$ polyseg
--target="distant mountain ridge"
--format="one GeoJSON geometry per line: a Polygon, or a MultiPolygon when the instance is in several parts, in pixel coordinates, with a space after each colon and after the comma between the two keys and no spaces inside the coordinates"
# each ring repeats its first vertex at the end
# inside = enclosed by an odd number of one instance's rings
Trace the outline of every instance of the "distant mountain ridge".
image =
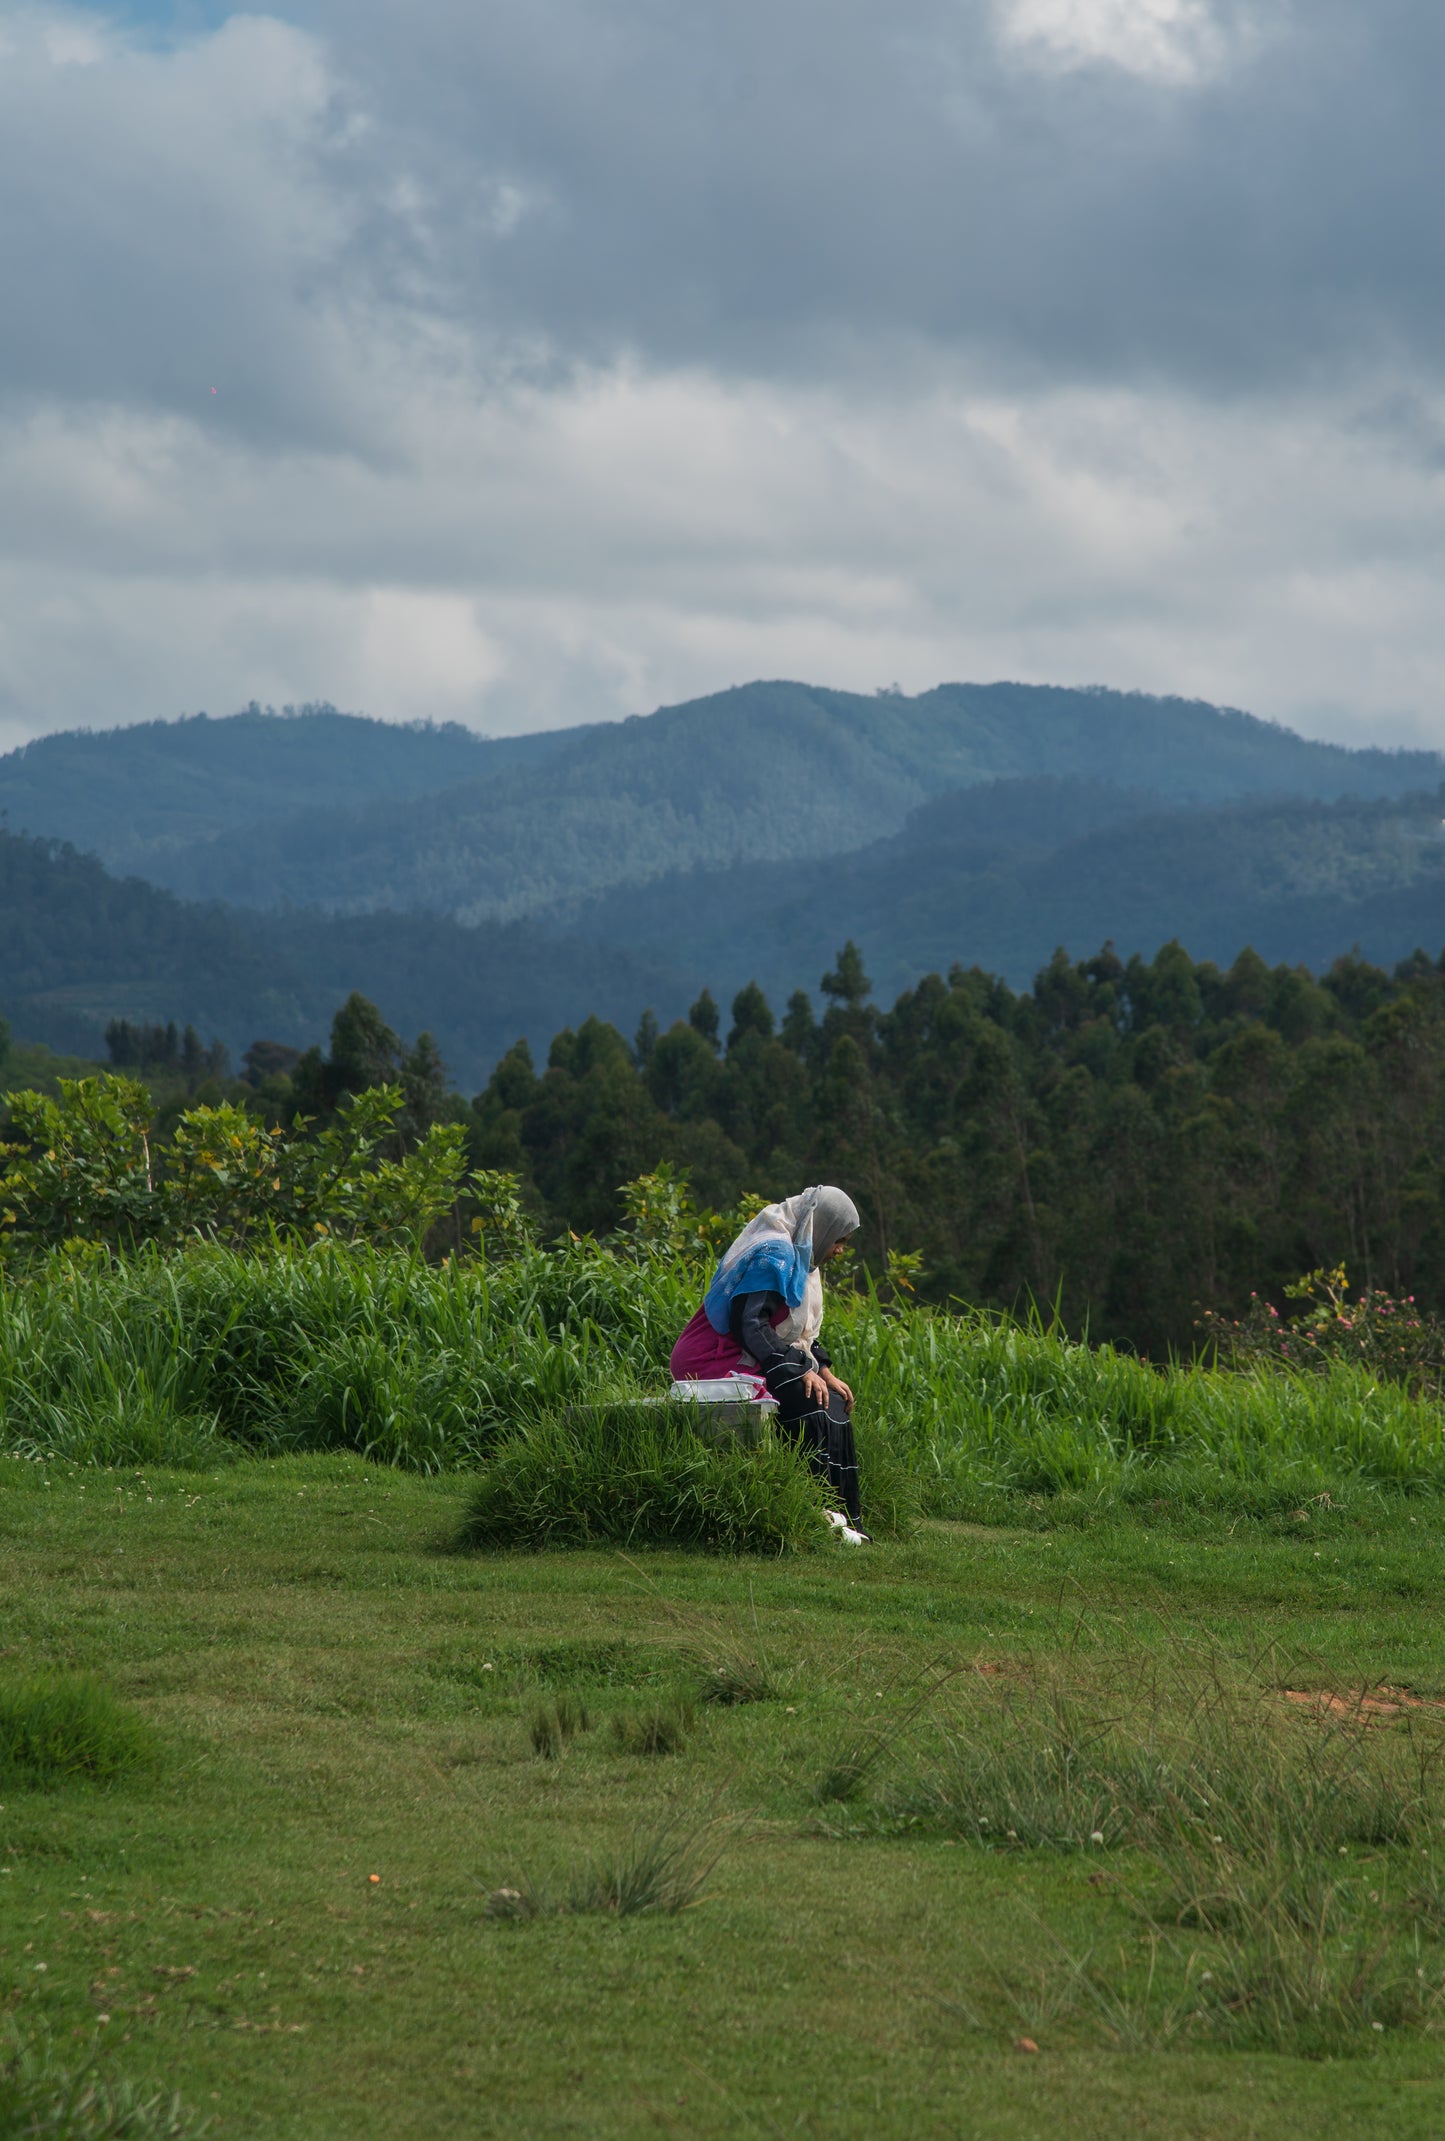
{"type": "Polygon", "coordinates": [[[944,685],[915,697],[853,694],[788,682],[755,683],[629,721],[489,742],[455,729],[390,730],[321,708],[285,720],[260,714],[46,740],[0,761],[0,804],[12,829],[57,834],[185,895],[253,906],[322,906],[335,912],[434,911],[468,922],[566,915],[597,894],[695,869],[836,855],[898,832],[913,809],[946,791],[1042,774],[1154,792],[1163,802],[1209,804],[1244,796],[1379,797],[1437,785],[1445,766],[1432,752],[1355,751],[1310,741],[1241,712],[1178,699],[1016,684],[944,685]]]}
{"type": "Polygon", "coordinates": [[[326,703],[278,712],[254,706],[216,720],[205,714],[102,731],[80,730],[47,735],[0,757],[0,807],[10,831],[60,839],[99,855],[109,868],[156,876],[161,858],[233,831],[245,832],[313,810],[344,813],[374,802],[388,804],[462,784],[503,767],[538,764],[570,740],[568,730],[502,740],[486,738],[457,724],[393,723],[342,713],[326,703]]]}
{"type": "Polygon", "coordinates": [[[324,708],[47,738],[0,761],[0,1006],[18,1034],[92,1054],[110,1017],[188,1021],[237,1052],[260,1036],[301,1046],[323,1037],[332,1010],[355,987],[405,1033],[431,1029],[459,1080],[473,1085],[520,1034],[537,1045],[594,1011],[631,1032],[644,1008],[675,1017],[705,984],[721,998],[755,978],[779,1007],[796,987],[813,988],[846,936],[858,942],[883,1002],[930,970],[977,964],[1024,988],[1060,944],[1080,959],[1111,939],[1126,957],[1178,936],[1195,956],[1228,963],[1248,943],[1270,961],[1324,966],[1355,944],[1381,964],[1445,944],[1445,852],[1440,822],[1445,761],[1428,752],[1350,751],[1197,702],[1015,685],[944,686],[913,699],[761,683],[628,722],[490,742],[458,729],[396,729],[324,708]],[[26,823],[92,848],[110,865],[18,831],[26,823]]]}

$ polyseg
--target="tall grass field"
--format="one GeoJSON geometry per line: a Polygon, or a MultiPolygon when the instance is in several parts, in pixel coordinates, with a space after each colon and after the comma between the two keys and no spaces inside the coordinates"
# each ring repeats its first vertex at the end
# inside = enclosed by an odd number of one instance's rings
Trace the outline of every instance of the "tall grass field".
{"type": "Polygon", "coordinates": [[[0,1285],[0,2136],[203,2135],[285,2141],[536,2135],[1080,2136],[1235,2141],[1435,2136],[1445,2130],[1445,1627],[1437,1608],[1445,1509],[1440,1408],[1359,1370],[1156,1366],[1028,1322],[917,1309],[838,1289],[826,1325],[837,1368],[854,1388],[870,1549],[835,1543],[817,1483],[784,1439],[706,1440],[664,1394],[668,1351],[704,1280],[693,1264],[576,1243],[487,1266],[331,1245],[242,1255],[211,1247],[109,1260],[60,1251],[0,1285]]]}
{"type": "MultiPolygon", "coordinates": [[[[665,1391],[669,1348],[698,1301],[705,1274],[683,1262],[631,1260],[582,1242],[500,1264],[429,1265],[419,1257],[336,1246],[246,1256],[215,1247],[89,1264],[59,1257],[0,1289],[0,1449],[48,1462],[209,1467],[241,1456],[346,1449],[378,1463],[433,1474],[495,1461],[503,1443],[544,1435],[554,1457],[559,1418],[597,1404],[622,1405],[665,1391]]],[[[828,1336],[854,1390],[872,1514],[885,1531],[905,1529],[915,1516],[985,1521],[1030,1499],[1072,1508],[1176,1500],[1204,1509],[1278,1510],[1327,1493],[1437,1493],[1445,1481],[1440,1409],[1344,1364],[1325,1374],[1235,1373],[1200,1365],[1159,1369],[1108,1347],[1089,1347],[1040,1326],[980,1315],[882,1308],[875,1297],[838,1292],[829,1309],[828,1336]]],[[[494,1510],[488,1543],[503,1543],[494,1510]]]]}

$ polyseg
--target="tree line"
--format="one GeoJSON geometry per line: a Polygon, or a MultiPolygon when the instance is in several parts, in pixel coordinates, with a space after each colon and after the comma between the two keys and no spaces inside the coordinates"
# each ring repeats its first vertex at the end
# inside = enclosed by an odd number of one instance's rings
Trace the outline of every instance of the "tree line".
{"type": "MultiPolygon", "coordinates": [[[[882,1009],[851,941],[820,981],[821,1004],[795,990],[779,1015],[755,982],[737,992],[726,1013],[707,990],[669,1027],[646,1012],[632,1038],[596,1016],[556,1034],[542,1065],[520,1040],[470,1103],[451,1088],[436,1044],[426,1033],[407,1046],[368,999],[355,992],[334,1016],[328,1053],[257,1040],[225,1104],[297,1136],[324,1137],[367,1092],[389,1095],[376,1159],[395,1166],[447,1129],[464,1201],[509,1212],[543,1239],[637,1228],[629,1197],[642,1177],[685,1178],[693,1205],[720,1213],[824,1179],[846,1186],[862,1210],[861,1271],[910,1279],[921,1297],[1015,1309],[1037,1301],[1075,1328],[1163,1355],[1250,1313],[1253,1296],[1280,1304],[1301,1273],[1346,1269],[1351,1287],[1445,1312],[1445,961],[1418,952],[1389,972],[1352,954],[1320,977],[1243,952],[1227,967],[1193,960],[1178,942],[1124,963],[1109,946],[1083,962],[1058,953],[1024,992],[975,967],[930,975],[882,1009]]],[[[438,1254],[474,1243],[473,1211],[458,1208],[437,1231],[438,1254]]],[[[157,1137],[176,1136],[186,1102],[172,1097],[158,1110],[157,1137]]]]}
{"type": "Polygon", "coordinates": [[[515,1173],[546,1226],[604,1233],[619,1220],[618,1186],[665,1162],[687,1172],[698,1201],[727,1208],[751,1190],[775,1195],[818,1179],[844,1184],[864,1213],[860,1256],[877,1272],[900,1250],[921,1256],[920,1294],[1006,1307],[1054,1304],[1068,1325],[1159,1353],[1195,1342],[1204,1308],[1242,1314],[1253,1292],[1278,1299],[1301,1272],[1344,1264],[1353,1282],[1445,1308],[1445,963],[1419,952],[1389,973],[1352,955],[1319,977],[1242,952],[1228,968],[1193,960],[1178,942],[1124,963],[1110,947],[1079,963],[1059,952],[1024,993],[973,967],[929,976],[882,1010],[851,942],[821,981],[821,1015],[804,991],[792,994],[780,1020],[756,984],[739,991],[726,1021],[708,991],[667,1031],[646,1015],[632,1041],[596,1018],[557,1035],[540,1070],[524,1041],[510,1050],[468,1112],[473,1164],[515,1173]]]}

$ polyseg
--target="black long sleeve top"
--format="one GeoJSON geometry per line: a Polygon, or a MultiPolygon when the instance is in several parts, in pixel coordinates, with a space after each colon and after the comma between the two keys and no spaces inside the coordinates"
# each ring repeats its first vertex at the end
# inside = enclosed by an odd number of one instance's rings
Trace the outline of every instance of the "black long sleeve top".
{"type": "MultiPolygon", "coordinates": [[[[730,1330],[733,1337],[759,1365],[765,1374],[804,1351],[801,1346],[790,1347],[781,1344],[772,1320],[785,1305],[783,1297],[774,1290],[735,1295],[730,1312],[730,1330]]],[[[831,1367],[831,1357],[816,1338],[807,1350],[820,1367],[831,1367]]]]}

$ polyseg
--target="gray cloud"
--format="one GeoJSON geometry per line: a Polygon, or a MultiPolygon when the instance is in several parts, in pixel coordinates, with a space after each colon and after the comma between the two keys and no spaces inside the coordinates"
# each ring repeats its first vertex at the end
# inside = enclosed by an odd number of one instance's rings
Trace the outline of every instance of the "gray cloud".
{"type": "Polygon", "coordinates": [[[1445,58],[1445,16],[1423,0],[898,0],[887,10],[847,0],[541,0],[312,0],[170,43],[118,29],[92,12],[0,6],[0,742],[60,724],[318,695],[396,715],[437,713],[496,727],[607,717],[765,673],[857,686],[1001,674],[1193,691],[1329,729],[1445,739],[1445,652],[1436,617],[1444,541],[1440,131],[1431,105],[1445,58]]]}
{"type": "MultiPolygon", "coordinates": [[[[1445,17],[1432,0],[1269,0],[1212,9],[1214,59],[1167,78],[1107,61],[1062,66],[1048,47],[999,37],[1005,9],[976,0],[897,0],[886,11],[862,0],[608,0],[477,9],[466,0],[424,0],[402,12],[373,0],[309,0],[306,17],[335,39],[391,158],[422,175],[436,232],[437,297],[470,323],[544,335],[555,348],[601,359],[626,346],[657,360],[811,372],[886,360],[913,338],[1054,377],[1166,378],[1232,392],[1399,355],[1439,362],[1444,252],[1438,208],[1445,168],[1436,87],[1445,71],[1445,17]],[[494,228],[500,187],[521,205],[508,236],[494,228]]],[[[1054,15],[1084,22],[1108,0],[1074,0],[1054,15]]]]}

